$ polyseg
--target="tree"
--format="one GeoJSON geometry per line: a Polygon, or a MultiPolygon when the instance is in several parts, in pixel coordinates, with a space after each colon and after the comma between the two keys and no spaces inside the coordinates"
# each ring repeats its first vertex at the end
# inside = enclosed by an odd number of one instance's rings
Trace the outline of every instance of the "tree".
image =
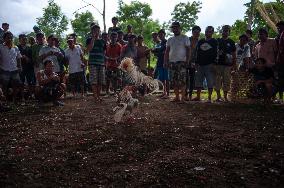
{"type": "Polygon", "coordinates": [[[155,21],[149,17],[152,15],[152,10],[149,4],[145,3],[142,3],[138,1],[133,1],[129,4],[125,4],[122,0],[119,0],[119,5],[118,7],[117,16],[120,22],[120,27],[125,29],[127,25],[132,25],[135,34],[140,34],[144,36],[144,40],[147,45],[151,45],[151,33],[155,31],[158,31],[161,27],[158,21],[157,20],[155,21]]]}
{"type": "Polygon", "coordinates": [[[81,41],[82,42],[86,41],[86,36],[90,31],[90,25],[92,22],[96,22],[91,12],[87,11],[86,12],[80,13],[76,13],[75,15],[75,19],[73,20],[71,20],[71,24],[74,31],[79,37],[79,38],[81,41]]]}
{"type": "Polygon", "coordinates": [[[59,37],[62,38],[63,33],[67,30],[68,20],[66,16],[62,13],[60,6],[55,3],[54,0],[49,0],[48,2],[48,6],[45,8],[43,8],[43,16],[39,18],[37,18],[37,23],[39,27],[46,35],[55,34],[59,37]]]}
{"type": "Polygon", "coordinates": [[[202,3],[198,1],[193,1],[191,4],[190,2],[184,3],[180,3],[176,5],[175,6],[173,12],[171,13],[172,17],[171,21],[176,21],[180,22],[182,28],[184,32],[187,32],[191,30],[191,29],[195,24],[195,22],[198,18],[197,14],[200,12],[201,7],[202,3]]]}

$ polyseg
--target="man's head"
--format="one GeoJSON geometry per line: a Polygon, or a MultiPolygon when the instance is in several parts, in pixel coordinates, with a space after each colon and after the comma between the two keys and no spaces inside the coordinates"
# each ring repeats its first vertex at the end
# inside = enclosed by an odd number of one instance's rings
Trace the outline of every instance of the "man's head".
{"type": "Polygon", "coordinates": [[[109,38],[108,33],[104,32],[102,34],[102,39],[106,42],[108,42],[109,38]]]}
{"type": "Polygon", "coordinates": [[[74,40],[75,45],[77,41],[77,34],[75,33],[73,33],[69,35],[70,38],[71,36],[74,40]]]}
{"type": "Polygon", "coordinates": [[[110,38],[112,44],[115,44],[116,43],[118,39],[118,35],[117,32],[112,32],[110,38]]]}
{"type": "Polygon", "coordinates": [[[41,45],[44,44],[44,39],[45,41],[44,37],[45,38],[44,34],[40,32],[41,33],[37,33],[36,36],[36,40],[37,44],[41,45]]]}
{"type": "Polygon", "coordinates": [[[67,40],[68,47],[70,48],[74,48],[74,44],[75,46],[74,41],[74,37],[73,39],[70,35],[67,40]]]}
{"type": "Polygon", "coordinates": [[[118,36],[118,40],[117,38],[118,41],[123,40],[124,35],[123,30],[122,32],[121,30],[117,32],[118,36]]]}
{"type": "Polygon", "coordinates": [[[199,26],[194,26],[192,29],[192,37],[198,39],[200,35],[201,29],[199,26]]]}
{"type": "Polygon", "coordinates": [[[127,33],[132,33],[133,29],[132,25],[127,25],[127,33]]]}
{"type": "Polygon", "coordinates": [[[25,46],[27,43],[27,36],[24,34],[20,34],[19,37],[19,41],[20,45],[25,46]]]}
{"type": "Polygon", "coordinates": [[[44,63],[44,68],[47,73],[52,73],[54,70],[53,71],[54,67],[54,63],[50,60],[49,59],[45,61],[44,61],[43,65],[44,63]]]}
{"type": "Polygon", "coordinates": [[[258,33],[258,37],[261,42],[262,42],[266,41],[268,37],[268,33],[266,29],[264,28],[260,28],[262,29],[259,29],[258,33]]]}
{"type": "Polygon", "coordinates": [[[249,39],[252,38],[253,34],[252,30],[248,29],[247,28],[246,32],[245,32],[249,39]]]}
{"type": "Polygon", "coordinates": [[[246,34],[241,34],[243,35],[239,36],[240,45],[243,46],[248,43],[249,38],[248,37],[246,34]]]}
{"type": "Polygon", "coordinates": [[[158,31],[158,36],[160,40],[164,40],[166,35],[166,33],[164,29],[162,29],[158,31]]]}
{"type": "Polygon", "coordinates": [[[263,58],[259,58],[257,59],[256,59],[255,63],[255,67],[258,69],[263,69],[266,65],[266,60],[263,58]]]}
{"type": "Polygon", "coordinates": [[[128,37],[128,44],[133,45],[135,45],[136,41],[137,38],[135,34],[130,34],[128,37]]]}
{"type": "Polygon", "coordinates": [[[181,27],[179,22],[176,21],[171,24],[171,29],[175,36],[176,35],[180,35],[181,31],[181,27]]]}
{"type": "Polygon", "coordinates": [[[9,24],[7,23],[2,23],[2,28],[4,31],[5,32],[9,30],[9,24]]]}
{"type": "Polygon", "coordinates": [[[118,22],[118,18],[117,17],[113,17],[112,20],[112,22],[113,26],[117,26],[118,22]]]}
{"type": "Polygon", "coordinates": [[[48,45],[51,46],[55,46],[55,37],[56,39],[55,35],[51,34],[53,35],[49,35],[47,41],[48,45]]]}
{"type": "Polygon", "coordinates": [[[142,45],[144,40],[143,36],[141,35],[140,35],[137,37],[138,45],[142,45]]]}
{"type": "Polygon", "coordinates": [[[211,39],[214,33],[214,27],[212,26],[207,26],[205,31],[205,35],[207,39],[211,39]]]}
{"type": "Polygon", "coordinates": [[[225,40],[226,39],[230,36],[230,32],[231,28],[229,25],[225,25],[223,26],[222,27],[222,36],[225,40]]]}
{"type": "Polygon", "coordinates": [[[32,46],[36,43],[36,42],[35,38],[32,36],[31,35],[28,39],[28,41],[31,47],[32,46]]]}
{"type": "Polygon", "coordinates": [[[92,36],[97,37],[99,37],[100,33],[100,26],[95,24],[95,25],[92,26],[91,30],[92,36]]]}
{"type": "Polygon", "coordinates": [[[4,41],[6,45],[12,45],[13,41],[13,35],[10,31],[6,31],[3,36],[4,41]]]}
{"type": "Polygon", "coordinates": [[[283,31],[284,33],[284,21],[281,21],[276,24],[278,31],[278,32],[280,35],[283,31]]]}
{"type": "Polygon", "coordinates": [[[155,42],[159,42],[158,33],[156,32],[154,32],[150,35],[152,36],[152,40],[155,42]]]}

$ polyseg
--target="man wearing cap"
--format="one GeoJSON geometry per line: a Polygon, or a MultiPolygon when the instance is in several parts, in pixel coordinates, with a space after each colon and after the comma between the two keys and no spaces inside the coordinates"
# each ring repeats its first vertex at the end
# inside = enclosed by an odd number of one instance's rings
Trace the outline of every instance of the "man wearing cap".
{"type": "Polygon", "coordinates": [[[185,35],[181,34],[181,28],[179,22],[173,22],[171,26],[172,31],[174,34],[174,36],[168,39],[165,54],[165,67],[169,67],[170,73],[171,81],[173,85],[175,96],[174,102],[184,101],[185,99],[186,77],[186,67],[187,67],[189,63],[190,49],[190,43],[189,38],[185,35]],[[181,99],[180,96],[180,91],[181,93],[181,99]]]}
{"type": "Polygon", "coordinates": [[[31,47],[32,49],[32,60],[34,68],[34,70],[35,76],[39,70],[43,70],[44,66],[42,61],[40,57],[39,58],[39,53],[41,49],[45,44],[45,37],[43,33],[37,33],[36,36],[36,44],[35,44],[31,47]]]}

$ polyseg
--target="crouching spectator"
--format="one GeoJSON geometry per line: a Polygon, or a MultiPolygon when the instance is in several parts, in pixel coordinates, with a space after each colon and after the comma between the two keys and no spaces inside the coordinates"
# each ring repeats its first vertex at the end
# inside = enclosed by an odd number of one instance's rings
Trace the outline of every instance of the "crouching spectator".
{"type": "Polygon", "coordinates": [[[60,101],[59,100],[65,92],[65,84],[64,84],[60,82],[60,78],[57,73],[55,73],[53,69],[54,65],[52,61],[47,59],[44,63],[44,70],[39,71],[37,74],[37,82],[39,83],[39,87],[36,88],[36,96],[39,100],[41,103],[46,102],[52,102],[56,106],[64,106],[64,103],[60,101]]]}
{"type": "Polygon", "coordinates": [[[271,102],[271,99],[273,95],[273,87],[274,73],[271,67],[269,66],[264,58],[258,58],[257,60],[256,58],[255,64],[249,71],[253,74],[255,82],[255,88],[253,88],[253,97],[264,97],[266,103],[267,101],[267,103],[271,102]]]}

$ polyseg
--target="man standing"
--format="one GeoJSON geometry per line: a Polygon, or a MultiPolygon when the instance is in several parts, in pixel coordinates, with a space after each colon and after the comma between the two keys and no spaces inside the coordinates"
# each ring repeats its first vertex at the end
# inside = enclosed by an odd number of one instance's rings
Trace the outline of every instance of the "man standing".
{"type": "Polygon", "coordinates": [[[8,86],[11,82],[11,84],[13,91],[13,101],[15,102],[17,94],[21,91],[22,87],[22,83],[20,79],[19,73],[21,72],[21,54],[18,48],[18,47],[13,45],[13,35],[11,32],[7,31],[8,32],[5,32],[3,36],[4,42],[3,44],[0,44],[0,83],[3,87],[3,91],[6,95],[7,93],[8,86]]]}
{"type": "Polygon", "coordinates": [[[3,44],[4,42],[4,38],[3,37],[4,33],[8,31],[9,29],[9,24],[7,23],[2,23],[2,28],[0,28],[0,44],[3,44]]]}
{"type": "Polygon", "coordinates": [[[194,26],[192,29],[192,36],[188,39],[190,39],[190,52],[191,50],[190,57],[190,63],[188,67],[187,68],[187,73],[186,96],[186,100],[191,100],[195,84],[195,74],[196,68],[195,70],[196,52],[196,48],[198,43],[201,30],[202,29],[198,26],[194,26]]]}
{"type": "Polygon", "coordinates": [[[208,102],[211,102],[211,98],[213,89],[215,76],[214,73],[214,65],[216,64],[217,60],[218,41],[212,37],[214,33],[214,27],[210,26],[208,26],[205,31],[205,38],[204,38],[200,40],[199,41],[197,45],[196,52],[197,56],[196,57],[196,76],[195,85],[197,89],[197,97],[192,100],[195,101],[200,101],[201,99],[201,91],[203,87],[203,83],[205,78],[207,82],[208,92],[208,102]]]}
{"type": "Polygon", "coordinates": [[[117,17],[113,17],[112,20],[113,27],[110,27],[108,30],[108,34],[111,35],[111,33],[116,32],[116,33],[122,29],[116,25],[118,25],[118,18],[117,17]]]}
{"type": "Polygon", "coordinates": [[[92,89],[94,94],[94,98],[98,101],[101,101],[100,94],[102,88],[105,84],[105,52],[106,46],[104,41],[100,38],[99,39],[100,33],[100,27],[97,25],[93,25],[91,29],[91,31],[92,37],[87,39],[87,50],[89,53],[89,64],[90,78],[90,82],[92,85],[92,89]]]}
{"type": "Polygon", "coordinates": [[[230,32],[230,26],[225,24],[222,28],[222,38],[218,38],[218,59],[216,67],[216,74],[215,87],[217,95],[217,102],[222,102],[220,90],[222,87],[224,95],[224,99],[227,103],[228,101],[228,92],[230,91],[231,75],[231,70],[232,68],[236,68],[236,51],[235,42],[231,39],[229,38],[230,32]]]}
{"type": "Polygon", "coordinates": [[[168,39],[165,54],[165,64],[166,68],[168,66],[170,71],[171,81],[172,81],[175,95],[174,102],[184,101],[185,99],[186,76],[186,68],[189,63],[190,49],[190,43],[189,38],[185,35],[181,34],[181,28],[179,22],[173,22],[171,26],[172,31],[174,34],[174,36],[168,39]],[[181,94],[181,99],[180,96],[180,92],[181,94]]]}
{"type": "Polygon", "coordinates": [[[45,38],[43,33],[37,33],[36,36],[36,45],[35,43],[32,47],[32,59],[34,68],[35,76],[39,70],[43,70],[44,66],[42,61],[40,57],[39,58],[39,53],[41,49],[45,44],[45,38]]]}
{"type": "Polygon", "coordinates": [[[273,67],[275,65],[277,53],[278,53],[276,40],[274,39],[268,38],[268,33],[266,29],[262,28],[258,30],[258,37],[260,41],[256,46],[254,50],[254,59],[263,58],[266,60],[267,64],[269,67],[273,67]]]}
{"type": "Polygon", "coordinates": [[[20,51],[22,56],[21,60],[22,66],[22,71],[20,74],[21,79],[22,83],[26,83],[24,82],[26,81],[29,87],[30,92],[32,92],[32,86],[34,86],[36,81],[35,75],[34,72],[34,68],[32,62],[32,53],[31,49],[27,44],[27,36],[24,34],[20,34],[19,36],[19,40],[20,44],[17,46],[20,51]]]}

